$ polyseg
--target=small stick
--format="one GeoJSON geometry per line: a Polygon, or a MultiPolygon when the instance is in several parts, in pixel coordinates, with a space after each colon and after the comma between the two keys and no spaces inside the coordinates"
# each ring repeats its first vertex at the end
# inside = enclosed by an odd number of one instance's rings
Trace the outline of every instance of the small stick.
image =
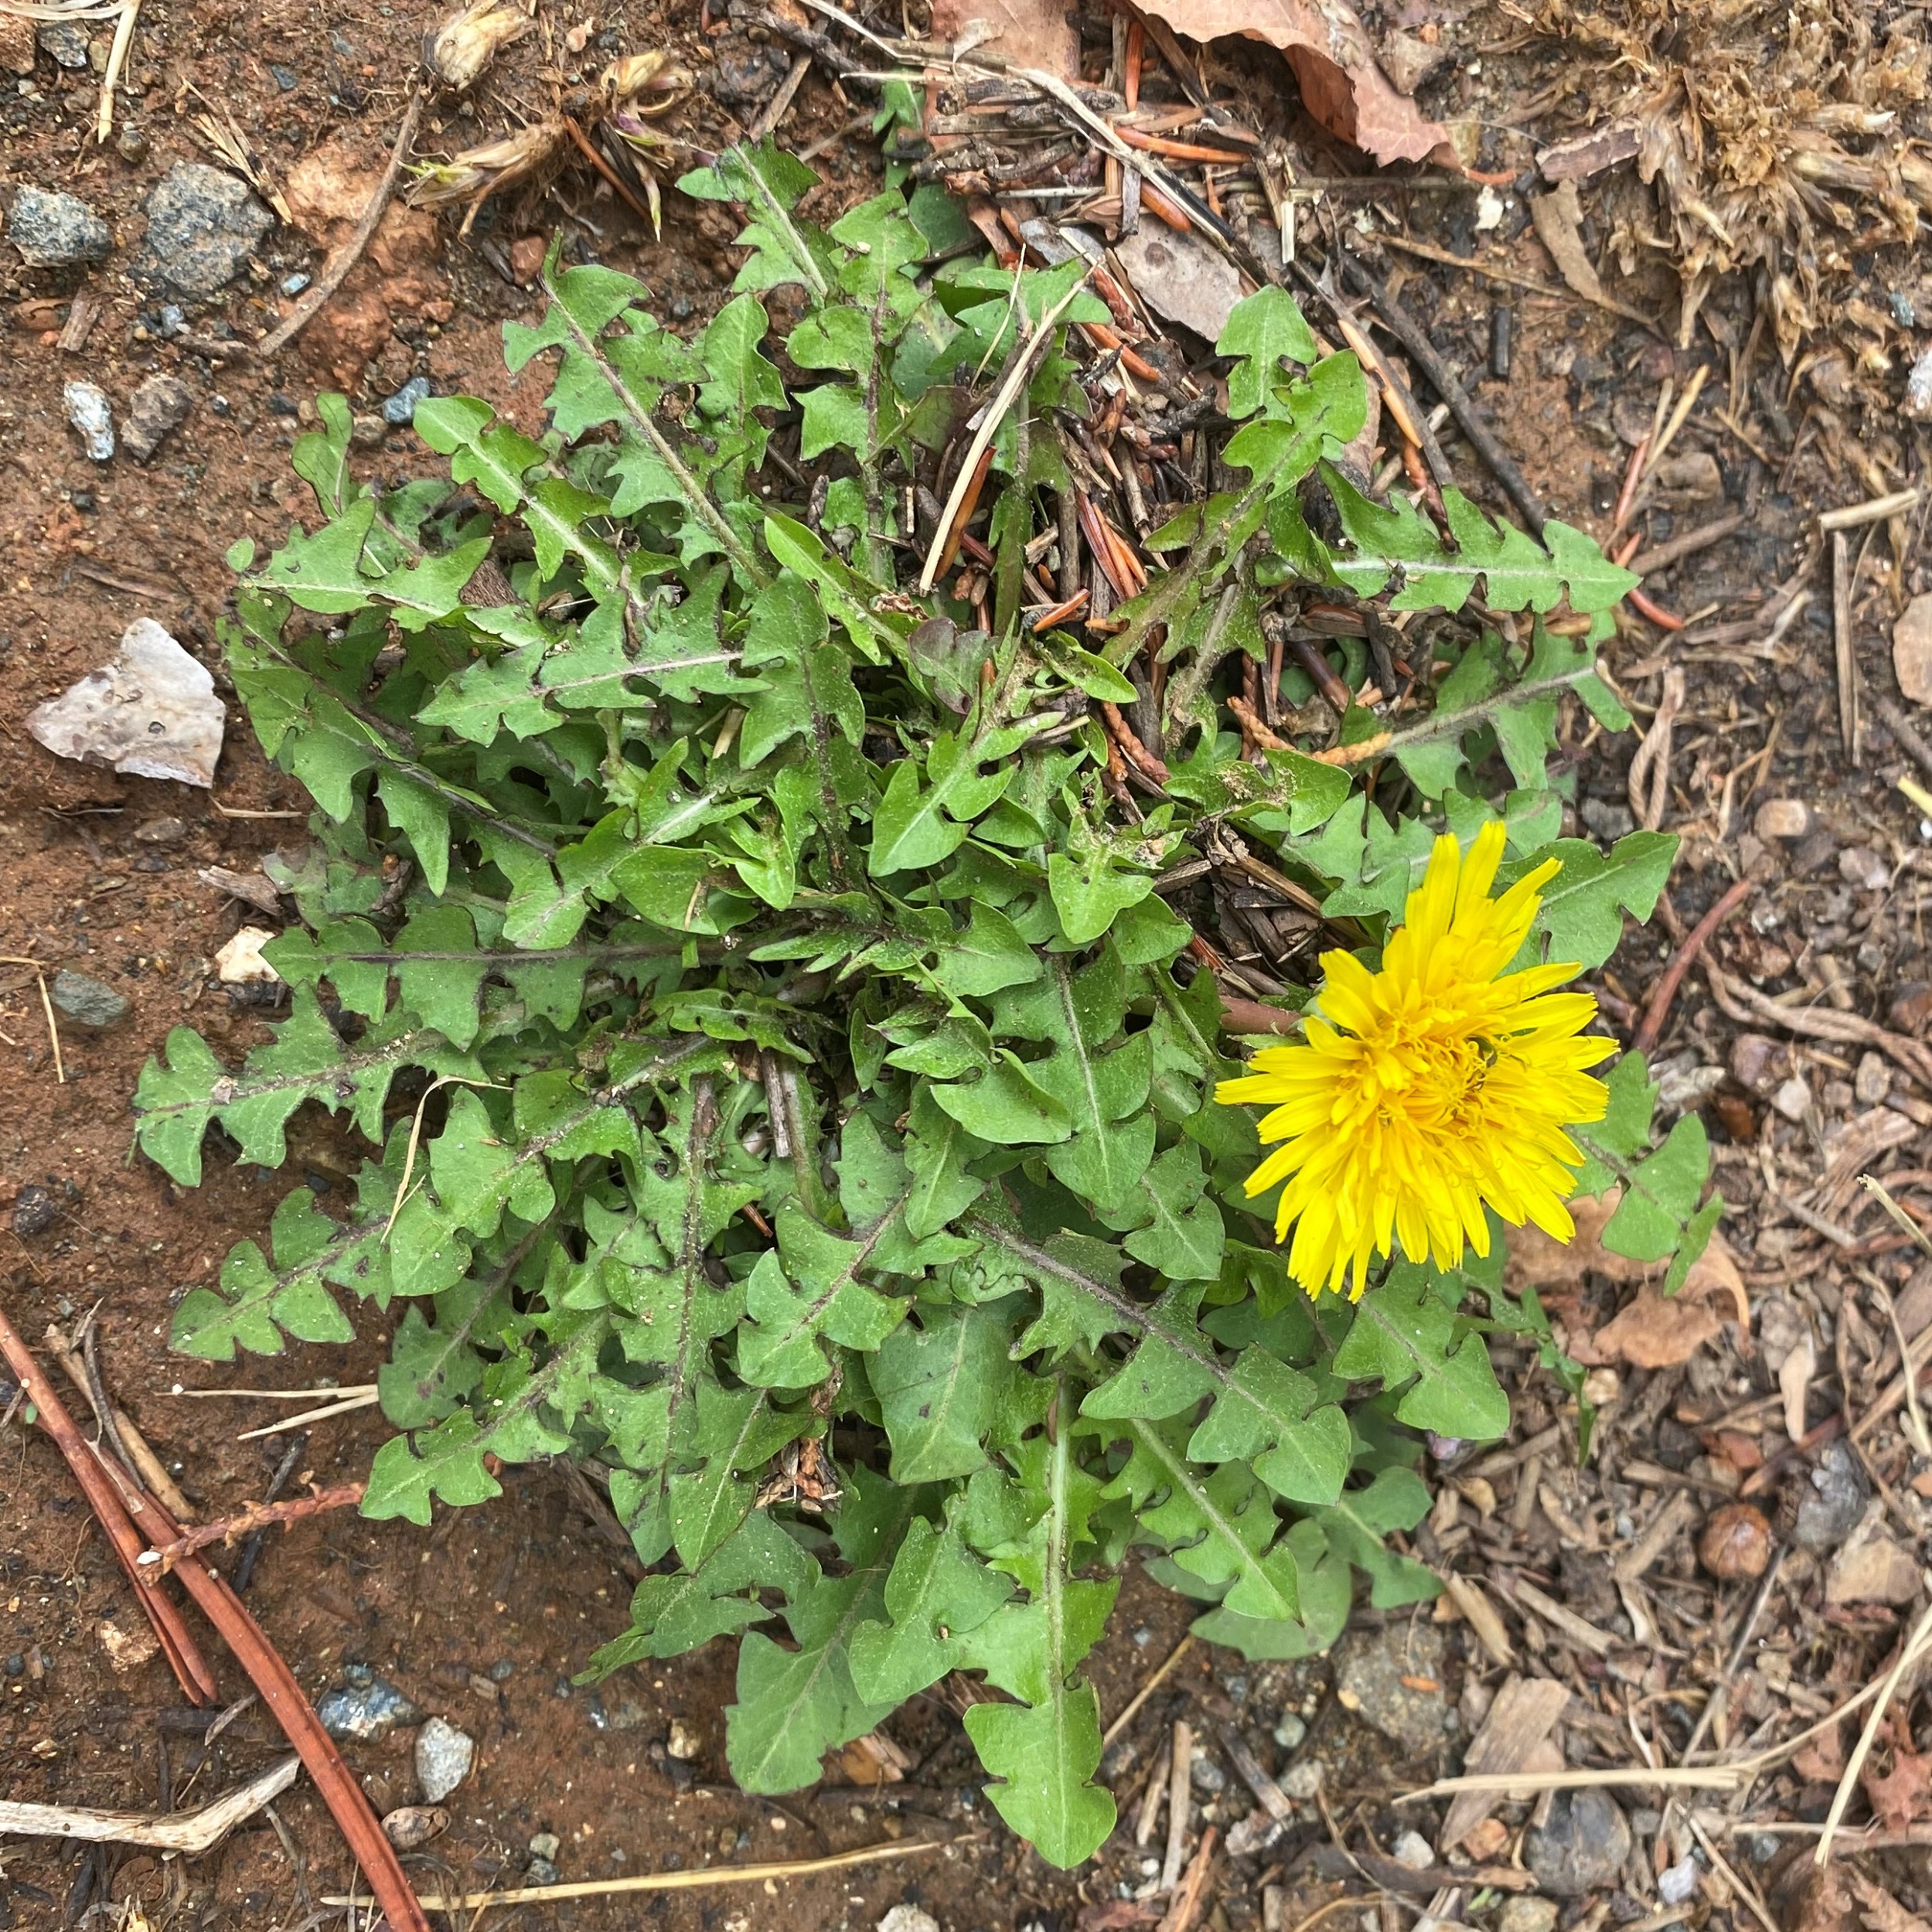
{"type": "Polygon", "coordinates": [[[1303,1021],[1300,1014],[1228,993],[1218,986],[1222,1031],[1236,1034],[1290,1034],[1300,1030],[1303,1021]]]}
{"type": "Polygon", "coordinates": [[[276,1523],[288,1525],[317,1514],[360,1503],[366,1491],[366,1483],[357,1481],[314,1491],[308,1495],[286,1501],[250,1504],[233,1518],[197,1526],[179,1538],[143,1553],[139,1559],[145,1579],[152,1583],[193,1552],[217,1543],[230,1545],[250,1533],[276,1523]]]}
{"type": "MultiPolygon", "coordinates": [[[[293,1476],[308,1444],[308,1437],[306,1431],[297,1433],[272,1475],[264,1494],[264,1501],[273,1502],[278,1499],[281,1491],[293,1476]]],[[[265,1532],[257,1529],[248,1537],[230,1580],[238,1595],[247,1590],[262,1546],[265,1532]]]]}
{"type": "MultiPolygon", "coordinates": [[[[230,1647],[295,1749],[370,1884],[393,1932],[431,1932],[428,1920],[366,1797],[289,1668],[223,1578],[199,1557],[189,1557],[175,1572],[230,1647]]],[[[145,1499],[162,1532],[156,1542],[179,1541],[184,1532],[157,1502],[145,1499]]]]}
{"type": "Polygon", "coordinates": [[[1187,1932],[1196,1917],[1213,1861],[1218,1828],[1210,1824],[1204,1832],[1199,1849],[1170,1910],[1157,1929],[1157,1932],[1187,1932]]]}
{"type": "Polygon", "coordinates": [[[1152,1838],[1170,1783],[1171,1746],[1164,1742],[1154,1763],[1143,1796],[1134,1829],[1134,1842],[1138,1848],[1144,1850],[1152,1838]]]}
{"type": "Polygon", "coordinates": [[[237,1441],[254,1440],[310,1423],[331,1420],[380,1402],[380,1393],[372,1389],[342,1402],[327,1405],[281,1419],[278,1422],[238,1433],[237,1441]]]}
{"type": "Polygon", "coordinates": [[[1657,1044],[1684,976],[1705,945],[1755,888],[1755,881],[1746,878],[1733,884],[1691,932],[1661,975],[1630,1045],[1630,1051],[1648,1055],[1657,1044]]]}
{"type": "Polygon", "coordinates": [[[264,360],[271,359],[295,339],[337,291],[362,255],[383,219],[408,155],[424,106],[424,92],[419,87],[411,96],[386,171],[351,236],[288,317],[271,334],[246,351],[264,360]]]}
{"type": "MultiPolygon", "coordinates": [[[[577,147],[624,203],[642,220],[656,229],[648,208],[639,201],[635,194],[591,142],[574,118],[566,115],[562,118],[562,127],[577,147]]],[[[809,56],[801,56],[800,60],[809,65],[809,56]]]]}
{"type": "Polygon", "coordinates": [[[1824,513],[1818,520],[1821,530],[1834,533],[1860,526],[1907,513],[1917,506],[1924,493],[1922,486],[1913,486],[1862,503],[1824,513]]]}
{"type": "Polygon", "coordinates": [[[188,1502],[141,1432],[122,1409],[109,1401],[104,1387],[96,1390],[98,1370],[90,1378],[85,1357],[77,1357],[56,1327],[49,1327],[44,1339],[48,1348],[77,1390],[86,1395],[101,1418],[104,1431],[113,1439],[118,1433],[117,1450],[138,1477],[159,1497],[172,1512],[184,1518],[193,1514],[188,1502]]]}
{"type": "Polygon", "coordinates": [[[301,1759],[291,1755],[235,1791],[193,1811],[158,1815],[0,1801],[0,1833],[135,1845],[196,1858],[211,1850],[233,1827],[274,1800],[294,1783],[301,1767],[301,1759]]]}
{"type": "Polygon", "coordinates": [[[1185,1719],[1177,1719],[1174,1722],[1168,1801],[1169,1811],[1166,1852],[1159,1883],[1161,1890],[1171,1893],[1181,1881],[1184,1862],[1186,1839],[1191,1809],[1191,1772],[1193,1739],[1191,1727],[1185,1719]]]}
{"type": "Polygon", "coordinates": [[[765,138],[783,120],[812,64],[812,54],[802,53],[795,56],[789,73],[748,131],[748,139],[753,145],[765,138]]]}
{"type": "Polygon", "coordinates": [[[953,484],[925,560],[919,581],[919,594],[929,595],[939,574],[949,538],[970,481],[983,453],[991,448],[1000,425],[1051,339],[1053,329],[1087,284],[1085,274],[1041,318],[1031,339],[1019,349],[1005,380],[985,411],[953,484]]]}
{"type": "Polygon", "coordinates": [[[1539,534],[1548,518],[1547,510],[1513,458],[1510,457],[1457,377],[1412,316],[1395,302],[1382,284],[1358,257],[1344,250],[1343,263],[1348,278],[1368,296],[1386,325],[1429,380],[1465,434],[1529,523],[1532,534],[1539,534]]]}
{"type": "MultiPolygon", "coordinates": [[[[743,1883],[813,1876],[821,1872],[915,1856],[975,1842],[974,1834],[950,1840],[889,1841],[816,1859],[676,1870],[592,1881],[454,1895],[431,1895],[419,1902],[427,1910],[446,1913],[480,1911],[493,1906],[634,1893],[682,1890],[743,1883]]],[[[324,1906],[338,1907],[366,1902],[346,1895],[330,1895],[319,1901],[324,1906]]]]}
{"type": "Polygon", "coordinates": [[[1734,512],[1638,554],[1627,561],[1626,566],[1641,577],[1656,573],[1722,541],[1743,526],[1746,519],[1743,511],[1734,512]]]}
{"type": "Polygon", "coordinates": [[[1195,1641],[1191,1634],[1183,1636],[1179,1643],[1103,1733],[1102,1747],[1109,1746],[1120,1735],[1155,1690],[1171,1673],[1195,1641]]]}
{"type": "Polygon", "coordinates": [[[60,1037],[53,1009],[44,974],[36,974],[36,980],[50,1041],[58,1084],[66,1084],[60,1037]]]}
{"type": "Polygon", "coordinates": [[[123,0],[105,68],[103,73],[96,126],[96,143],[104,146],[112,133],[114,123],[113,95],[124,67],[140,10],[141,0],[123,0]]]}
{"type": "MultiPolygon", "coordinates": [[[[1406,238],[1383,234],[1377,237],[1382,246],[1445,265],[1460,268],[1503,285],[1515,287],[1557,300],[1584,300],[1642,325],[1653,336],[1663,336],[1656,322],[1638,310],[1607,295],[1589,295],[1566,285],[1559,285],[1406,238]]],[[[1445,189],[1461,185],[1458,182],[1446,181],[1426,184],[1445,189]]],[[[1410,190],[1426,185],[1421,182],[1404,182],[1399,186],[1410,190]]]]}
{"type": "Polygon", "coordinates": [[[1905,752],[1928,774],[1932,774],[1932,748],[1900,708],[1888,697],[1880,694],[1874,698],[1872,710],[1905,752]]]}
{"type": "MultiPolygon", "coordinates": [[[[106,1466],[90,1448],[35,1358],[3,1311],[0,1311],[0,1352],[76,1479],[131,1581],[138,1579],[138,1559],[144,1542],[106,1466]]],[[[212,1705],[220,1702],[216,1681],[172,1597],[137,1589],[136,1592],[190,1703],[212,1705]]]]}
{"type": "Polygon", "coordinates": [[[1840,529],[1831,532],[1832,612],[1837,688],[1842,738],[1846,757],[1855,766],[1859,758],[1859,683],[1852,632],[1852,570],[1849,537],[1840,529]]]}

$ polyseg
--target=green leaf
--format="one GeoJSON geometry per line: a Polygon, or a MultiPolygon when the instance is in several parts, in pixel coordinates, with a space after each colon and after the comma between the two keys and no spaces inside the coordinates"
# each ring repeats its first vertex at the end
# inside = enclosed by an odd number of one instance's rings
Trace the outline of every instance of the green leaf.
{"type": "Polygon", "coordinates": [[[1625,911],[1640,922],[1649,918],[1676,856],[1677,836],[1640,830],[1626,834],[1606,856],[1586,840],[1562,839],[1508,869],[1511,877],[1553,856],[1562,860],[1562,870],[1545,889],[1535,929],[1546,940],[1549,959],[1574,962],[1586,970],[1606,962],[1620,941],[1625,911]]]}
{"type": "Polygon", "coordinates": [[[1349,1379],[1379,1378],[1389,1390],[1404,1390],[1395,1412],[1399,1421],[1450,1438],[1481,1440],[1500,1437],[1508,1429],[1509,1404],[1497,1381],[1481,1334],[1460,1327],[1453,1312],[1433,1292],[1434,1272],[1424,1264],[1402,1261],[1393,1266],[1384,1283],[1368,1289],[1356,1305],[1354,1321],[1331,1364],[1334,1375],[1349,1379]]]}
{"type": "Polygon", "coordinates": [[[848,1241],[831,1233],[795,1201],[786,1201],[775,1219],[779,1247],[762,1255],[746,1283],[747,1327],[741,1333],[738,1368],[745,1379],[765,1388],[803,1388],[823,1382],[830,1371],[821,1341],[866,1351],[876,1350],[906,1314],[908,1304],[882,1296],[857,1279],[903,1208],[902,1200],[860,1241],[848,1241]]]}

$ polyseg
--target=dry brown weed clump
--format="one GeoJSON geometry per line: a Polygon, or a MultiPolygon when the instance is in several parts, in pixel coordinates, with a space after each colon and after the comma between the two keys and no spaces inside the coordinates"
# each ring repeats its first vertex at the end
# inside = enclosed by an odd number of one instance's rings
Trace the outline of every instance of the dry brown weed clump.
{"type": "Polygon", "coordinates": [[[1932,84],[1932,51],[1914,11],[1887,23],[1889,9],[1862,0],[1546,0],[1535,12],[1508,6],[1535,35],[1557,39],[1585,56],[1573,86],[1585,92],[1595,118],[1634,121],[1638,133],[1638,174],[1657,189],[1661,233],[1627,217],[1615,224],[1610,244],[1627,274],[1647,250],[1665,254],[1682,278],[1685,335],[1718,277],[1735,269],[1755,270],[1780,353],[1788,364],[1808,338],[1821,331],[1862,332],[1853,354],[1867,376],[1888,370],[1887,320],[1847,285],[1854,256],[1877,247],[1913,240],[1932,203],[1932,163],[1908,145],[1932,84]]]}

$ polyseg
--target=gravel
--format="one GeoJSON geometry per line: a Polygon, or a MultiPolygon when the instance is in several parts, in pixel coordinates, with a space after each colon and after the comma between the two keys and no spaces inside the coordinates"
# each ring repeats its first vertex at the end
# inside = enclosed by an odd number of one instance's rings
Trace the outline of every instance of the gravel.
{"type": "Polygon", "coordinates": [[[200,162],[181,162],[170,168],[147,197],[148,231],[129,271],[145,285],[196,300],[213,296],[242,271],[250,253],[274,227],[275,217],[238,179],[200,162]]]}
{"type": "Polygon", "coordinates": [[[19,250],[25,266],[34,268],[62,267],[101,261],[111,253],[114,240],[110,227],[86,201],[70,194],[28,186],[20,188],[8,220],[6,237],[19,250]]]}

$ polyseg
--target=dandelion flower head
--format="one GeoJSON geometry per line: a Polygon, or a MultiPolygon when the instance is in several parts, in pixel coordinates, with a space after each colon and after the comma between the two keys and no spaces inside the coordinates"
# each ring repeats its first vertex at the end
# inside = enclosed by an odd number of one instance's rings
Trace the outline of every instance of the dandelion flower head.
{"type": "Polygon", "coordinates": [[[1279,1143],[1245,1184],[1250,1198],[1285,1181],[1276,1215],[1277,1240],[1292,1239],[1288,1269],[1311,1295],[1343,1288],[1359,1297],[1372,1256],[1389,1256],[1397,1239],[1408,1258],[1446,1268],[1489,1250],[1488,1208],[1513,1226],[1530,1222],[1561,1241],[1575,1232],[1565,1204],[1584,1157],[1565,1129],[1603,1117],[1608,1090],[1586,1071],[1616,1051],[1613,1041],[1582,1032],[1597,1012],[1592,995],[1552,990],[1579,969],[1573,963],[1504,972],[1525,941],[1558,860],[1546,861],[1494,899],[1489,895],[1505,845],[1502,824],[1484,826],[1464,857],[1454,837],[1438,838],[1421,887],[1408,898],[1404,923],[1391,935],[1377,973],[1341,950],[1323,956],[1325,983],[1305,1022],[1306,1043],[1266,1048],[1252,1058],[1251,1074],[1218,1084],[1218,1101],[1269,1106],[1258,1126],[1263,1143],[1279,1143]]]}

